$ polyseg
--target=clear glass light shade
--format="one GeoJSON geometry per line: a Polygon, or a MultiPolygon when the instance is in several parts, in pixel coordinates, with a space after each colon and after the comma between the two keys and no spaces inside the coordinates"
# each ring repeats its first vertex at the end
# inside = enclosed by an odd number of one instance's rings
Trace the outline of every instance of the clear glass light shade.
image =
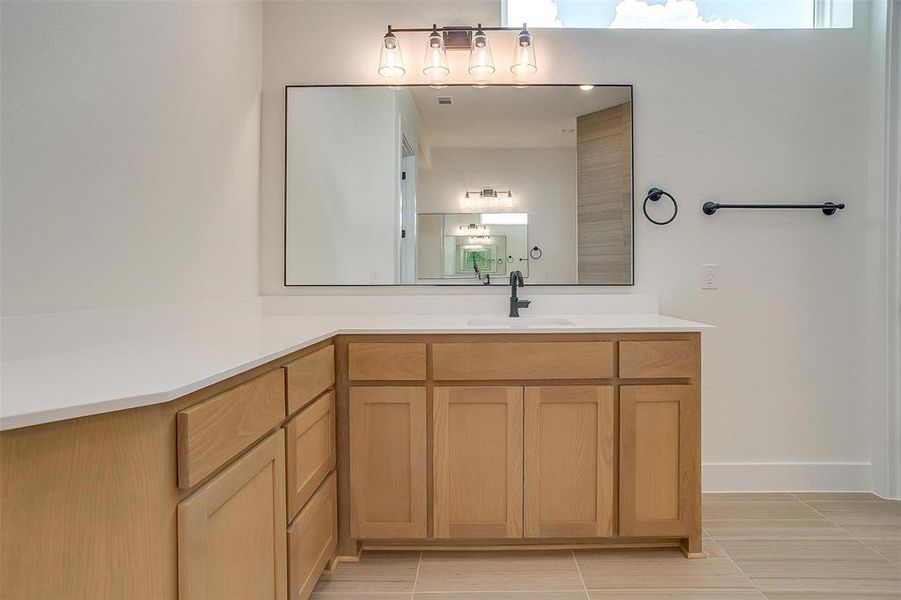
{"type": "Polygon", "coordinates": [[[514,62],[510,69],[513,74],[519,77],[535,74],[537,70],[534,45],[534,40],[524,24],[522,29],[516,38],[516,44],[514,50],[514,62]]]}
{"type": "Polygon", "coordinates": [[[382,40],[378,73],[382,76],[389,79],[395,79],[404,75],[406,71],[403,58],[400,47],[398,38],[389,30],[382,40]]]}
{"type": "Polygon", "coordinates": [[[423,73],[434,82],[442,81],[449,73],[444,40],[442,36],[433,25],[433,30],[428,38],[425,52],[423,73]]]}
{"type": "Polygon", "coordinates": [[[512,195],[512,193],[508,192],[505,205],[507,209],[508,208],[512,209],[514,206],[514,201],[512,195]]]}
{"type": "Polygon", "coordinates": [[[480,26],[472,40],[469,70],[469,73],[481,79],[485,78],[495,73],[495,67],[489,41],[487,36],[480,26]]]}

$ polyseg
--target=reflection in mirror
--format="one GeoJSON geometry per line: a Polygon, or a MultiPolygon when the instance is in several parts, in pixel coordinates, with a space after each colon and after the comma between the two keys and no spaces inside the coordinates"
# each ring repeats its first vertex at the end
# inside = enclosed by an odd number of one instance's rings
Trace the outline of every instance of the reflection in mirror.
{"type": "Polygon", "coordinates": [[[424,85],[393,89],[376,86],[287,88],[285,202],[285,285],[506,285],[510,271],[521,270],[528,284],[589,284],[628,285],[633,282],[632,197],[632,98],[630,86],[532,86],[522,89],[506,85],[478,89],[464,85],[433,89],[424,85]],[[537,245],[542,251],[531,256],[529,250],[537,245]]]}
{"type": "Polygon", "coordinates": [[[417,221],[417,280],[423,283],[458,283],[475,278],[487,286],[494,277],[496,283],[503,283],[511,271],[519,270],[528,278],[528,215],[524,213],[480,213],[432,214],[419,213],[417,221]]]}

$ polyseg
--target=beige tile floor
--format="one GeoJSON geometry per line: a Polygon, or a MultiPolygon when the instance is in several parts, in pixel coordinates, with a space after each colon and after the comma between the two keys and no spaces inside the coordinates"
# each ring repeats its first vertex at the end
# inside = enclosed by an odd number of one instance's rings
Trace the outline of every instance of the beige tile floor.
{"type": "Polygon", "coordinates": [[[359,563],[342,563],[334,574],[322,577],[312,597],[319,600],[478,600],[686,600],[777,599],[782,600],[901,599],[901,502],[882,500],[871,494],[780,493],[776,494],[705,494],[703,498],[705,560],[686,560],[677,549],[591,551],[468,552],[366,552],[359,563]]]}

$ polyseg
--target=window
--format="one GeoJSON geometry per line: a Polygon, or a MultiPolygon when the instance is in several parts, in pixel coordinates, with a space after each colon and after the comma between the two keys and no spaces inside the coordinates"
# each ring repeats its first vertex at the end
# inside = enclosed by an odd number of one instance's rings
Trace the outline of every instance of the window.
{"type": "Polygon", "coordinates": [[[503,25],[517,26],[527,22],[530,28],[551,27],[585,28],[680,29],[783,29],[850,28],[853,23],[853,0],[501,0],[503,25]]]}

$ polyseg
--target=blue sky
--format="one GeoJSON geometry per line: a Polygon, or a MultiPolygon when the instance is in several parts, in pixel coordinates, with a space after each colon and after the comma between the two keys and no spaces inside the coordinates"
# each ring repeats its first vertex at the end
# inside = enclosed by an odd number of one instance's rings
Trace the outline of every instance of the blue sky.
{"type": "MultiPolygon", "coordinates": [[[[564,27],[598,28],[617,27],[677,27],[698,28],[702,27],[811,28],[813,23],[813,0],[507,0],[507,8],[511,24],[525,20],[538,26],[551,26],[547,18],[555,13],[564,27]]],[[[832,0],[836,16],[835,26],[850,26],[851,0],[832,0]]]]}

